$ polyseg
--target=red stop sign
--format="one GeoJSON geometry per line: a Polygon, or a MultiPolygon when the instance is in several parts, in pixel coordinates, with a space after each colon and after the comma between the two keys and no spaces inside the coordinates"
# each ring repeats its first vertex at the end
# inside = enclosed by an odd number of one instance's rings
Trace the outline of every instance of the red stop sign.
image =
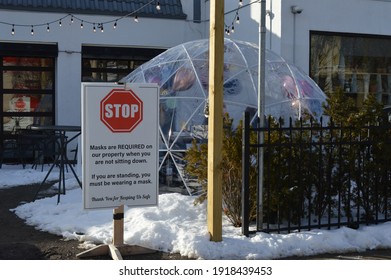
{"type": "Polygon", "coordinates": [[[143,102],[138,97],[132,90],[117,89],[113,89],[110,93],[103,98],[100,103],[100,118],[103,123],[114,133],[123,132],[131,132],[142,121],[143,117],[143,102]]]}

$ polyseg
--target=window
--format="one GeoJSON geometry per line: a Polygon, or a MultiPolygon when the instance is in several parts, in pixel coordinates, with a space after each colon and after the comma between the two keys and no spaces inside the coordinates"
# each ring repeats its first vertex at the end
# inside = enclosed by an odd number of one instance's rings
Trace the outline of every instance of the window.
{"type": "Polygon", "coordinates": [[[2,139],[14,134],[18,128],[25,128],[33,123],[38,124],[53,124],[54,122],[55,64],[55,58],[57,55],[57,46],[53,45],[13,44],[0,43],[0,71],[1,75],[0,88],[0,103],[2,108],[0,119],[0,135],[2,139]]]}
{"type": "Polygon", "coordinates": [[[87,82],[91,81],[96,82],[116,82],[127,75],[142,64],[164,51],[165,50],[159,49],[135,48],[107,47],[83,46],[82,49],[82,81],[87,82]]]}
{"type": "Polygon", "coordinates": [[[360,107],[364,99],[370,94],[375,94],[378,101],[386,105],[391,105],[391,37],[370,35],[320,32],[311,32],[310,37],[311,48],[310,55],[310,75],[326,93],[333,93],[337,88],[341,88],[348,94],[356,100],[356,105],[360,107]]]}

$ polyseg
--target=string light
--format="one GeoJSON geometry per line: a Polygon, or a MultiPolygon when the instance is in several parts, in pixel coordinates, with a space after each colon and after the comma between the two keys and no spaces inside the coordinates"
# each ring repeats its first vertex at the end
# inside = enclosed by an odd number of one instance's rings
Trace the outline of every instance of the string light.
{"type": "MultiPolygon", "coordinates": [[[[156,10],[160,11],[161,9],[160,1],[150,0],[150,1],[132,12],[126,15],[110,21],[104,22],[98,24],[93,22],[86,21],[72,14],[69,14],[51,22],[34,24],[30,25],[22,24],[17,24],[2,22],[0,24],[12,25],[11,34],[14,35],[15,33],[15,27],[31,27],[31,33],[33,34],[36,27],[46,26],[47,32],[50,32],[50,24],[58,23],[61,28],[62,24],[62,20],[64,20],[68,17],[70,17],[70,24],[74,23],[75,19],[80,22],[80,28],[83,29],[85,24],[92,25],[93,27],[93,31],[96,32],[96,27],[100,28],[101,32],[104,32],[104,28],[103,25],[106,24],[113,23],[113,29],[116,29],[118,25],[118,21],[127,17],[134,16],[134,21],[138,24],[139,20],[137,13],[156,2],[156,10]]],[[[235,32],[234,24],[240,24],[239,15],[239,10],[244,7],[252,4],[253,2],[249,4],[244,5],[242,0],[238,0],[238,8],[228,12],[224,15],[234,12],[236,9],[235,17],[231,24],[226,25],[226,32],[228,35],[235,32]]],[[[254,1],[255,4],[258,1],[254,1]]]]}
{"type": "MultiPolygon", "coordinates": [[[[235,17],[230,25],[225,24],[225,32],[228,36],[234,33],[235,32],[235,28],[234,24],[240,24],[239,13],[239,11],[242,7],[243,9],[243,1],[241,0],[239,0],[238,7],[236,10],[235,17]]],[[[250,5],[249,3],[248,5],[250,5]]]]}

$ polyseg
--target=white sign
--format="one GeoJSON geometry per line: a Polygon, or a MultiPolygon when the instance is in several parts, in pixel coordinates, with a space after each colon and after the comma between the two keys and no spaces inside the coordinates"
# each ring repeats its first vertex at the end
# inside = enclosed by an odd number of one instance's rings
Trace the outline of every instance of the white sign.
{"type": "Polygon", "coordinates": [[[158,157],[159,89],[156,84],[129,84],[122,86],[112,83],[82,83],[82,156],[83,204],[85,209],[106,208],[117,207],[121,205],[134,206],[155,206],[158,202],[158,157]]]}

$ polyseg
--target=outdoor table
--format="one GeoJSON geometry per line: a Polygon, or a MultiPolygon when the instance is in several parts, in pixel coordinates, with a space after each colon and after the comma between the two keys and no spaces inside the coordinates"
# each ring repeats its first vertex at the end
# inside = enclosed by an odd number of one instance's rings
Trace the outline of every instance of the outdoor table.
{"type": "Polygon", "coordinates": [[[44,184],[55,166],[58,164],[59,168],[58,198],[56,203],[59,203],[61,194],[65,194],[65,168],[68,166],[72,172],[78,183],[81,188],[82,186],[81,182],[79,179],[73,167],[70,163],[68,159],[67,152],[67,147],[69,143],[78,137],[81,133],[81,126],[61,125],[47,125],[43,126],[33,125],[30,128],[31,130],[47,132],[52,134],[57,133],[59,141],[59,152],[56,158],[53,163],[49,169],[36,194],[34,200],[38,194],[41,188],[44,184]],[[67,132],[76,132],[75,135],[68,139],[66,135],[67,132]]]}

